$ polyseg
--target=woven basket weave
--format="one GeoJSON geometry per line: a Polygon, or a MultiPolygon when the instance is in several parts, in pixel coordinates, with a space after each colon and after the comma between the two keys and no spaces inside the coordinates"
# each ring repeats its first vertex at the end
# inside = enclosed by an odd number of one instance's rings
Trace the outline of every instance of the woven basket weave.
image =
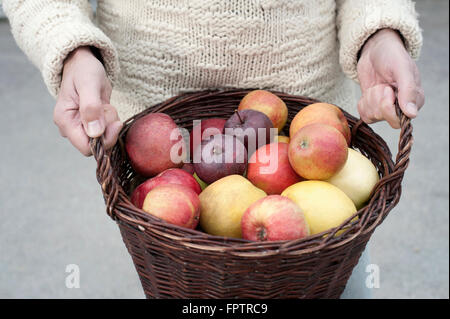
{"type": "MultiPolygon", "coordinates": [[[[169,224],[138,209],[129,200],[130,191],[142,180],[132,169],[124,150],[124,137],[135,120],[151,112],[163,112],[171,116],[180,127],[191,129],[193,120],[211,117],[227,118],[233,113],[240,101],[250,90],[210,90],[179,95],[148,109],[126,121],[117,143],[112,150],[105,151],[102,138],[91,140],[91,145],[97,164],[97,178],[102,188],[108,215],[117,222],[125,244],[133,260],[147,298],[339,298],[373,231],[383,220],[400,199],[402,178],[408,165],[412,141],[412,127],[409,119],[396,106],[401,123],[399,148],[395,164],[385,142],[368,126],[343,110],[352,131],[352,147],[357,149],[370,159],[377,168],[381,179],[373,191],[370,202],[356,213],[359,217],[355,222],[352,216],[338,227],[323,233],[298,240],[270,242],[252,242],[241,239],[219,237],[169,224]],[[346,229],[338,235],[334,235],[340,229],[346,229]]],[[[305,106],[318,101],[309,98],[274,92],[285,102],[289,110],[289,117],[285,130],[287,134],[291,121],[297,112],[305,106]]]]}

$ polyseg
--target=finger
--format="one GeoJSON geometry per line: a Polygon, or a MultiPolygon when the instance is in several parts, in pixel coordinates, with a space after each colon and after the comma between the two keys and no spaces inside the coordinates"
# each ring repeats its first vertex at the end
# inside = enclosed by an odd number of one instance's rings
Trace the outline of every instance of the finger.
{"type": "Polygon", "coordinates": [[[422,108],[425,102],[424,90],[421,86],[418,90],[418,93],[416,99],[416,104],[419,110],[422,108]]]}
{"type": "Polygon", "coordinates": [[[398,116],[397,116],[394,103],[395,103],[395,95],[394,91],[391,86],[386,86],[384,89],[384,95],[381,104],[381,110],[382,116],[389,124],[392,128],[396,129],[400,128],[400,122],[398,116]]]}
{"type": "Polygon", "coordinates": [[[66,130],[66,133],[67,137],[74,147],[76,147],[84,156],[88,156],[92,155],[90,146],[89,142],[89,138],[86,134],[83,127],[79,125],[66,130]]]}
{"type": "Polygon", "coordinates": [[[421,83],[421,79],[419,71],[416,65],[415,64],[414,71],[414,75],[417,88],[417,91],[416,104],[419,111],[423,106],[425,102],[425,100],[424,91],[421,83]]]}
{"type": "Polygon", "coordinates": [[[106,126],[104,115],[104,108],[103,103],[101,98],[101,94],[100,90],[93,87],[83,87],[78,89],[80,100],[80,113],[81,121],[85,130],[86,134],[91,137],[97,137],[103,134],[106,126]]]}
{"type": "Polygon", "coordinates": [[[109,124],[120,120],[116,108],[109,104],[105,104],[104,107],[104,114],[105,118],[106,126],[109,124]]]}
{"type": "Polygon", "coordinates": [[[53,112],[53,120],[55,124],[58,128],[61,136],[66,137],[65,132],[66,126],[71,122],[67,118],[67,110],[78,108],[74,101],[61,91],[57,99],[53,112]]]}
{"type": "Polygon", "coordinates": [[[376,122],[375,117],[373,114],[372,110],[369,108],[368,108],[364,97],[361,97],[361,98],[358,103],[358,111],[360,115],[361,120],[366,123],[369,124],[376,122]]]}
{"type": "Polygon", "coordinates": [[[105,137],[104,141],[106,150],[107,149],[111,148],[116,144],[118,137],[118,136],[122,128],[123,124],[121,121],[114,121],[107,126],[105,132],[105,137]]]}
{"type": "Polygon", "coordinates": [[[407,62],[399,63],[394,71],[394,79],[397,84],[398,92],[398,99],[399,105],[405,115],[411,118],[416,118],[418,111],[418,103],[417,98],[419,90],[414,73],[414,69],[415,65],[414,62],[408,60],[407,62]]]}
{"type": "Polygon", "coordinates": [[[364,90],[363,95],[360,100],[358,104],[358,110],[363,121],[369,124],[372,123],[377,122],[383,119],[383,116],[381,110],[381,104],[383,97],[383,91],[386,85],[376,85],[378,86],[371,87],[364,90]]]}
{"type": "Polygon", "coordinates": [[[123,125],[119,118],[116,108],[109,104],[104,105],[105,114],[105,118],[107,125],[105,132],[105,148],[108,149],[114,146],[116,142],[121,129],[123,125]]]}
{"type": "Polygon", "coordinates": [[[67,121],[64,120],[64,111],[62,107],[57,103],[54,109],[53,114],[53,120],[55,124],[58,128],[61,136],[63,137],[67,137],[65,133],[66,125],[67,121]]]}

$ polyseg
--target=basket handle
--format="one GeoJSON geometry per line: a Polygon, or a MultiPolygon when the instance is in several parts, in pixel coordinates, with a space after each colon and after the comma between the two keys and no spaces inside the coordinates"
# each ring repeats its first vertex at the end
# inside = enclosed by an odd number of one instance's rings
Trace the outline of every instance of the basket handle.
{"type": "Polygon", "coordinates": [[[390,174],[382,178],[375,187],[377,189],[393,179],[397,179],[400,183],[408,166],[411,150],[414,140],[412,133],[413,129],[410,118],[406,116],[400,108],[396,98],[395,105],[396,113],[400,120],[400,131],[398,147],[398,152],[397,154],[393,172],[390,174]]]}
{"type": "MultiPolygon", "coordinates": [[[[393,169],[391,173],[381,178],[372,190],[371,197],[388,183],[392,186],[387,190],[399,189],[406,170],[408,166],[412,146],[414,141],[412,133],[413,131],[411,119],[405,115],[399,106],[397,98],[395,101],[395,109],[400,121],[400,130],[397,155],[393,169]]],[[[379,217],[365,232],[370,232],[375,227],[380,224],[390,211],[383,210],[383,213],[379,217]]],[[[394,198],[393,198],[395,206],[400,198],[399,193],[396,193],[394,198]]],[[[359,120],[353,128],[357,130],[363,120],[359,120]]]]}
{"type": "Polygon", "coordinates": [[[116,216],[114,212],[114,207],[119,195],[120,191],[118,185],[115,181],[111,163],[111,150],[106,150],[104,140],[104,135],[96,138],[89,138],[89,141],[92,153],[97,162],[97,167],[96,172],[97,180],[101,186],[106,206],[106,211],[109,216],[114,220],[116,220],[116,216]]]}

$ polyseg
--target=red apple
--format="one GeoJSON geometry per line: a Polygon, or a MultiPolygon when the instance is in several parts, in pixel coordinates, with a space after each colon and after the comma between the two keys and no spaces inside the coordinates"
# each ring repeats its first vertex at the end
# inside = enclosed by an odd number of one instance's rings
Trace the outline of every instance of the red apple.
{"type": "Polygon", "coordinates": [[[131,164],[134,170],[141,175],[148,177],[158,174],[167,169],[182,166],[184,158],[184,151],[186,146],[180,131],[175,123],[170,116],[163,113],[150,113],[134,122],[127,133],[125,141],[125,147],[131,164]]]}
{"type": "Polygon", "coordinates": [[[255,90],[248,93],[241,101],[238,108],[240,110],[250,109],[262,112],[266,114],[273,124],[274,127],[281,131],[285,124],[287,120],[288,114],[288,109],[285,103],[276,95],[268,91],[264,90],[255,90]]]}
{"type": "Polygon", "coordinates": [[[154,216],[161,218],[169,223],[188,228],[193,229],[197,226],[200,216],[200,201],[197,193],[187,186],[176,184],[166,184],[164,185],[159,185],[150,191],[145,198],[142,209],[146,212],[154,216]]]}
{"type": "Polygon", "coordinates": [[[221,134],[223,130],[226,120],[219,118],[207,118],[209,119],[204,119],[200,121],[200,123],[194,126],[190,134],[190,152],[192,155],[196,148],[201,142],[202,140],[206,140],[210,137],[217,134],[221,134]]]}
{"type": "Polygon", "coordinates": [[[291,139],[289,146],[288,154],[290,163],[295,172],[306,179],[313,180],[326,180],[330,178],[335,174],[340,171],[346,162],[348,154],[348,147],[347,142],[343,134],[335,128],[331,126],[322,124],[311,124],[300,129],[291,139]]]}
{"type": "Polygon", "coordinates": [[[234,136],[221,134],[213,135],[207,140],[203,140],[197,147],[194,153],[194,169],[197,176],[205,183],[210,184],[226,176],[235,174],[242,175],[245,173],[247,166],[247,152],[243,144],[234,136]]]}
{"type": "Polygon", "coordinates": [[[267,144],[259,148],[251,157],[248,164],[247,177],[255,186],[263,190],[269,195],[276,194],[281,194],[283,190],[291,185],[303,180],[292,168],[289,162],[288,154],[289,144],[282,142],[267,144]]]}
{"type": "Polygon", "coordinates": [[[324,124],[332,126],[342,133],[346,140],[349,146],[351,142],[351,131],[346,118],[344,114],[337,106],[327,103],[315,103],[307,106],[300,110],[293,119],[290,125],[290,137],[292,138],[298,130],[305,126],[317,123],[324,124]]]}
{"type": "Polygon", "coordinates": [[[303,213],[298,205],[288,198],[280,195],[270,195],[257,201],[248,207],[244,213],[241,220],[242,237],[249,240],[258,241],[294,240],[309,236],[310,232],[308,224],[307,224],[303,213]]]}
{"type": "Polygon", "coordinates": [[[160,185],[171,184],[178,184],[186,186],[190,188],[198,194],[202,191],[199,184],[192,175],[181,169],[175,168],[173,169],[169,169],[150,179],[149,179],[138,186],[133,192],[131,196],[131,201],[137,208],[142,208],[143,203],[147,194],[154,188],[160,185]]]}

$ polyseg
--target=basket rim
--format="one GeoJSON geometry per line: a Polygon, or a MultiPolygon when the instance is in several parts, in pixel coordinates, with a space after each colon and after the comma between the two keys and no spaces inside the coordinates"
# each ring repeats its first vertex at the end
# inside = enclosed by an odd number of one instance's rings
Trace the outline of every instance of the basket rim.
{"type": "MultiPolygon", "coordinates": [[[[171,240],[197,251],[216,251],[249,258],[254,257],[258,258],[283,253],[287,255],[301,255],[315,252],[324,249],[332,249],[346,244],[361,236],[371,233],[378,224],[385,218],[387,214],[398,202],[401,192],[401,179],[404,174],[397,174],[396,179],[386,181],[382,179],[394,175],[396,166],[393,161],[389,148],[384,140],[366,124],[336,105],[342,110],[347,119],[352,130],[352,139],[362,132],[377,140],[382,146],[387,163],[383,163],[389,174],[381,175],[379,185],[374,190],[369,202],[338,226],[323,232],[300,239],[275,241],[257,242],[239,238],[232,238],[212,235],[196,229],[189,229],[168,223],[163,220],[153,216],[134,206],[117,179],[117,174],[109,164],[108,172],[114,186],[114,196],[109,196],[107,188],[102,185],[102,189],[110,216],[118,223],[125,223],[144,232],[149,232],[165,240],[167,245],[171,240]],[[393,187],[389,187],[391,183],[399,183],[393,195],[389,193],[393,187]],[[376,216],[370,216],[373,209],[382,209],[376,216]],[[386,194],[390,194],[391,199],[387,201],[386,194]],[[352,220],[358,215],[358,220],[352,220]],[[339,231],[343,232],[336,236],[339,231]]],[[[177,103],[185,103],[221,95],[241,95],[254,89],[216,89],[182,93],[167,100],[157,104],[131,117],[125,121],[119,138],[121,142],[116,144],[109,154],[119,151],[123,153],[123,138],[131,124],[136,120],[147,113],[162,112],[177,103]]],[[[312,103],[321,101],[308,97],[290,94],[278,91],[269,90],[283,99],[302,99],[312,103]]],[[[100,165],[101,159],[110,156],[102,150],[102,139],[98,139],[93,148],[100,165]]],[[[379,176],[384,172],[379,171],[379,176]]],[[[355,149],[353,142],[351,147],[355,149]]],[[[97,173],[100,183],[99,173],[97,173]]]]}

